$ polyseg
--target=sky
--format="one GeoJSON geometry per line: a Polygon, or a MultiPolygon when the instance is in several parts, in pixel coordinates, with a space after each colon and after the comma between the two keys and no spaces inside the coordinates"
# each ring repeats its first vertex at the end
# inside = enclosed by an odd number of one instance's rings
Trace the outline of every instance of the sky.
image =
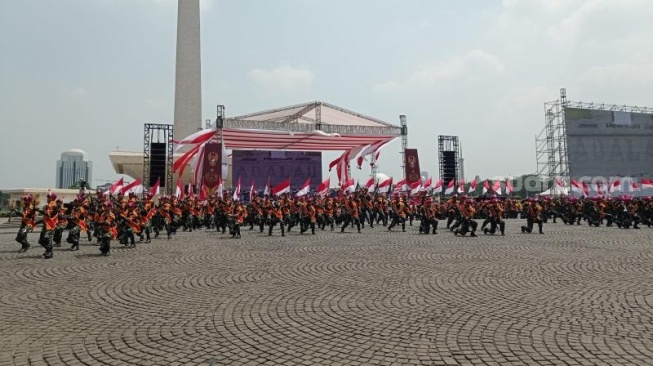
{"type": "MultiPolygon", "coordinates": [[[[408,116],[408,147],[418,148],[422,169],[437,177],[438,166],[437,135],[460,136],[467,178],[519,175],[536,171],[535,137],[544,127],[544,102],[557,100],[560,88],[567,88],[568,100],[650,106],[653,90],[653,8],[649,0],[374,0],[201,0],[201,19],[203,118],[215,120],[215,105],[224,104],[229,117],[318,99],[399,125],[400,114],[408,116]]],[[[142,151],[143,123],[173,123],[177,0],[1,0],[0,9],[0,188],[54,187],[56,162],[62,151],[76,147],[87,151],[94,165],[94,184],[113,182],[119,177],[112,169],[108,156],[110,151],[142,151]]],[[[397,177],[402,177],[398,140],[382,151],[378,171],[397,177]]],[[[370,170],[354,171],[354,177],[363,180],[370,170]]],[[[338,153],[324,153],[325,166],[338,153]]]]}

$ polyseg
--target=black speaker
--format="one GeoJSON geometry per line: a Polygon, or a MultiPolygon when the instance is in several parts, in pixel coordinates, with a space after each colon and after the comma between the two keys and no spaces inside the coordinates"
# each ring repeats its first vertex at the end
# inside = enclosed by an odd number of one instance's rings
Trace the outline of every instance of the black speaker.
{"type": "Polygon", "coordinates": [[[443,179],[443,183],[447,184],[452,180],[457,180],[457,168],[456,151],[442,151],[443,176],[441,178],[443,179]]]}
{"type": "Polygon", "coordinates": [[[149,186],[151,187],[155,184],[158,179],[160,183],[160,187],[164,188],[166,184],[166,143],[151,143],[150,164],[150,179],[149,186]]]}

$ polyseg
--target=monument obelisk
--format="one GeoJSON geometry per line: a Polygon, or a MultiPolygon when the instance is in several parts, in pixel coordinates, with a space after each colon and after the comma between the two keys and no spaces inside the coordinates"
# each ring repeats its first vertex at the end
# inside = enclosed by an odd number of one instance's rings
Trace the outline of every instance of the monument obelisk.
{"type": "Polygon", "coordinates": [[[174,124],[174,138],[178,141],[202,128],[201,87],[201,63],[200,40],[200,7],[199,0],[178,0],[175,83],[174,124]]]}

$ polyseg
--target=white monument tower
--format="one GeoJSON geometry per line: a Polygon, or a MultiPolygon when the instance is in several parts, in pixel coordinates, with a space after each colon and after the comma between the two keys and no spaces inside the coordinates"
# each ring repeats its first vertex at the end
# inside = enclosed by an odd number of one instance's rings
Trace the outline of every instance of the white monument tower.
{"type": "Polygon", "coordinates": [[[200,39],[200,7],[199,0],[178,0],[175,83],[174,122],[174,138],[179,140],[197,131],[202,128],[201,87],[201,62],[200,39]]]}

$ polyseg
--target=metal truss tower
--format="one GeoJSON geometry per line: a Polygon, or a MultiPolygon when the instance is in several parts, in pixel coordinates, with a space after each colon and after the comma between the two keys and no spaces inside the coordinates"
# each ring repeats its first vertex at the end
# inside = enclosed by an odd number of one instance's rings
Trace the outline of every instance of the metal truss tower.
{"type": "Polygon", "coordinates": [[[408,138],[407,132],[408,134],[407,125],[407,119],[405,115],[400,115],[399,118],[400,118],[401,138],[401,149],[400,153],[402,157],[401,164],[402,174],[405,174],[405,168],[406,164],[405,157],[405,151],[407,147],[408,142],[407,138],[408,138]]]}
{"type": "MultiPolygon", "coordinates": [[[[446,136],[440,135],[438,138],[439,172],[439,178],[443,180],[443,185],[446,186],[452,180],[456,181],[461,178],[461,170],[462,154],[458,136],[446,136]]],[[[444,188],[441,195],[441,197],[444,197],[444,188]]]]}
{"type": "Polygon", "coordinates": [[[636,113],[653,114],[653,108],[622,105],[599,103],[573,102],[567,100],[566,88],[560,90],[560,98],[556,101],[545,103],[545,128],[535,137],[536,149],[537,175],[554,179],[557,177],[561,177],[565,178],[573,175],[573,166],[570,166],[568,156],[568,141],[566,131],[565,108],[583,109],[605,111],[612,111],[636,113]]]}
{"type": "MultiPolygon", "coordinates": [[[[173,147],[173,125],[165,124],[153,124],[147,123],[144,125],[143,160],[143,179],[142,181],[143,187],[150,188],[151,164],[152,143],[166,143],[165,171],[165,188],[166,194],[172,194],[173,190],[173,157],[174,152],[173,147]]],[[[144,189],[144,195],[147,190],[144,189]]]]}
{"type": "Polygon", "coordinates": [[[558,177],[568,177],[570,173],[568,159],[565,113],[565,109],[568,105],[566,93],[566,88],[560,90],[560,98],[555,101],[545,103],[545,127],[536,138],[536,148],[537,170],[536,174],[540,176],[545,176],[552,180],[558,177]]]}

